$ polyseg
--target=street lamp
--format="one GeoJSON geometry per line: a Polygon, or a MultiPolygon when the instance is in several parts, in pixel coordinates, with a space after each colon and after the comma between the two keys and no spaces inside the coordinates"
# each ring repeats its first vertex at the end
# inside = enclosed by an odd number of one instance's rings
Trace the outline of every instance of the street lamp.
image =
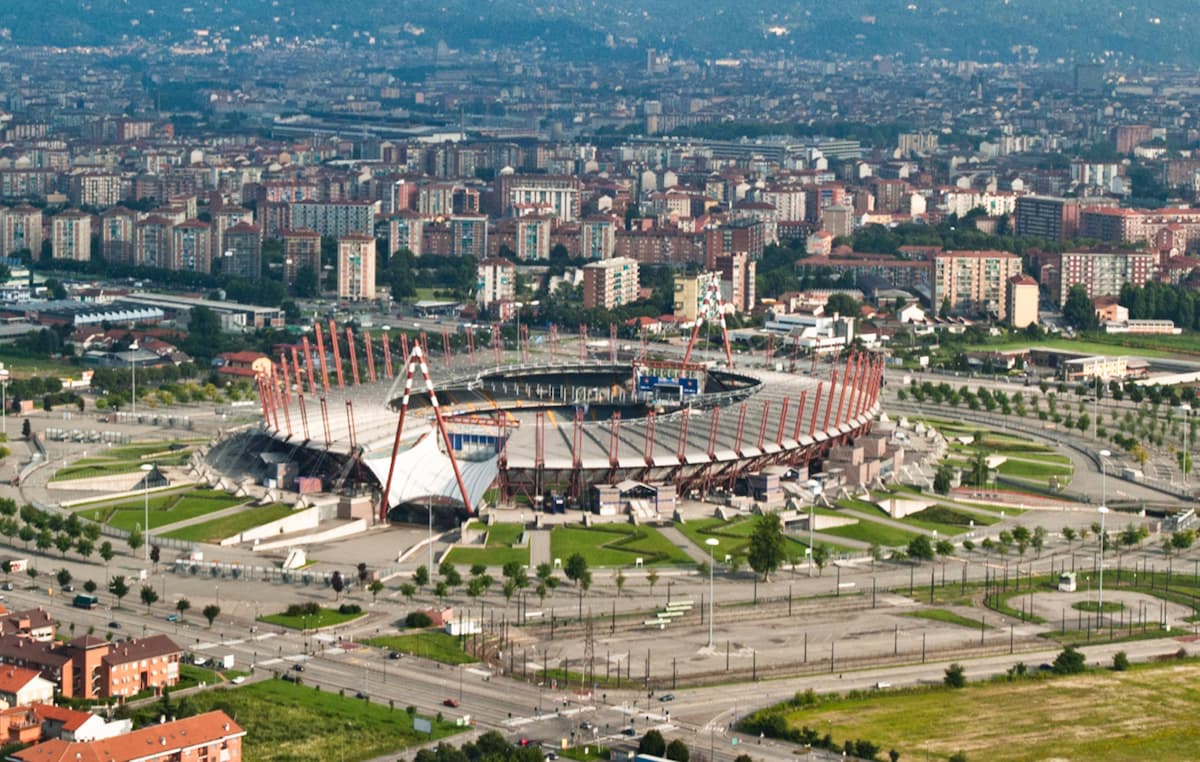
{"type": "Polygon", "coordinates": [[[1100,555],[1098,589],[1098,614],[1099,620],[1102,626],[1103,612],[1103,583],[1104,561],[1105,531],[1105,517],[1109,510],[1106,505],[1101,505],[1098,510],[1101,516],[1100,555]]]}
{"type": "Polygon", "coordinates": [[[6,398],[7,380],[0,381],[0,429],[6,438],[7,434],[6,423],[6,398]]]}
{"type": "Polygon", "coordinates": [[[1189,463],[1190,456],[1188,446],[1188,442],[1190,423],[1190,419],[1192,408],[1187,402],[1180,405],[1180,409],[1184,416],[1183,449],[1183,457],[1181,463],[1181,470],[1183,473],[1183,482],[1185,491],[1188,485],[1189,463]]]}
{"type": "Polygon", "coordinates": [[[131,410],[134,416],[136,416],[136,371],[135,352],[139,349],[137,341],[135,340],[129,345],[129,355],[131,371],[131,410]]]}
{"type": "Polygon", "coordinates": [[[710,537],[705,540],[705,544],[709,547],[710,553],[710,589],[709,602],[710,606],[709,619],[709,628],[708,647],[712,648],[714,643],[713,636],[713,619],[715,610],[714,589],[714,580],[715,548],[719,543],[718,539],[710,537]]]}
{"type": "Polygon", "coordinates": [[[144,555],[145,560],[149,561],[149,533],[148,510],[148,498],[149,478],[155,467],[153,464],[143,464],[139,467],[144,473],[143,481],[144,493],[144,527],[145,527],[143,539],[144,555]]]}
{"type": "Polygon", "coordinates": [[[1100,463],[1100,467],[1102,478],[1102,498],[1101,505],[1107,507],[1106,490],[1106,463],[1105,459],[1111,457],[1111,453],[1109,450],[1105,449],[1098,452],[1100,463]]]}

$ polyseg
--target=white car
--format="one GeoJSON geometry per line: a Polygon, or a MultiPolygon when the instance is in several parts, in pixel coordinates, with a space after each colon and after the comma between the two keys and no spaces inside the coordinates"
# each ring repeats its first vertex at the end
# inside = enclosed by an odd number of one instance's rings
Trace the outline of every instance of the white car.
{"type": "Polygon", "coordinates": [[[232,684],[239,685],[245,682],[245,676],[237,676],[231,679],[232,684]]]}

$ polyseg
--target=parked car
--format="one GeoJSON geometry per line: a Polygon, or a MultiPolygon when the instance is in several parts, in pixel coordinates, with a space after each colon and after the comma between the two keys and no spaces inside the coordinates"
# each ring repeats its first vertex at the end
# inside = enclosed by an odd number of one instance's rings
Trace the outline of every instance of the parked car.
{"type": "Polygon", "coordinates": [[[457,708],[459,704],[458,700],[452,698],[448,698],[443,701],[443,703],[446,707],[457,708]]]}
{"type": "Polygon", "coordinates": [[[666,702],[673,701],[675,697],[673,693],[667,693],[660,696],[659,701],[662,702],[666,702]]]}
{"type": "Polygon", "coordinates": [[[166,621],[171,622],[179,622],[179,614],[171,614],[166,617],[166,621]]]}
{"type": "Polygon", "coordinates": [[[299,672],[305,671],[304,664],[297,663],[292,665],[292,670],[299,672]]]}

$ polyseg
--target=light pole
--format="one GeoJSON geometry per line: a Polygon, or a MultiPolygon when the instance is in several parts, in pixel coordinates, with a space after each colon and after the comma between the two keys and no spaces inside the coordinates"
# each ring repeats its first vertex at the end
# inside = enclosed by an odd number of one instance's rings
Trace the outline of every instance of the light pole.
{"type": "Polygon", "coordinates": [[[6,419],[6,392],[8,380],[0,381],[0,430],[4,435],[5,439],[7,438],[6,419]]]}
{"type": "Polygon", "coordinates": [[[1105,530],[1105,517],[1109,510],[1107,506],[1101,505],[1098,510],[1101,515],[1101,532],[1099,540],[1100,548],[1099,576],[1098,583],[1098,616],[1100,624],[1102,625],[1103,615],[1103,594],[1105,530]]]}
{"type": "Polygon", "coordinates": [[[1183,450],[1183,455],[1181,463],[1181,470],[1183,474],[1183,482],[1185,491],[1188,485],[1189,475],[1189,464],[1190,456],[1188,446],[1188,442],[1190,423],[1190,417],[1192,409],[1189,403],[1182,403],[1179,408],[1184,415],[1183,450]]]}
{"type": "Polygon", "coordinates": [[[144,534],[143,538],[144,556],[145,560],[149,561],[149,533],[148,510],[148,498],[149,478],[155,467],[153,464],[142,464],[140,467],[144,474],[143,480],[144,494],[144,534]]]}
{"type": "Polygon", "coordinates": [[[1100,467],[1102,479],[1102,497],[1101,506],[1106,507],[1107,505],[1106,492],[1106,458],[1111,457],[1111,453],[1109,450],[1105,449],[1098,452],[1100,463],[1100,467]]]}
{"type": "Polygon", "coordinates": [[[809,519],[809,542],[806,551],[808,562],[808,575],[811,579],[813,575],[813,554],[812,550],[814,546],[815,505],[815,494],[810,508],[809,519]]]}
{"type": "Polygon", "coordinates": [[[715,610],[714,587],[715,548],[719,543],[718,539],[710,537],[705,540],[705,544],[709,547],[710,553],[710,587],[709,604],[710,608],[709,617],[709,628],[708,647],[712,648],[714,643],[713,636],[713,619],[715,610]]]}
{"type": "Polygon", "coordinates": [[[431,497],[427,496],[428,535],[427,539],[428,551],[428,573],[431,580],[434,572],[433,567],[432,521],[432,516],[431,497]]]}
{"type": "Polygon", "coordinates": [[[131,374],[131,411],[136,417],[136,371],[135,352],[139,349],[136,339],[129,346],[131,374]]]}

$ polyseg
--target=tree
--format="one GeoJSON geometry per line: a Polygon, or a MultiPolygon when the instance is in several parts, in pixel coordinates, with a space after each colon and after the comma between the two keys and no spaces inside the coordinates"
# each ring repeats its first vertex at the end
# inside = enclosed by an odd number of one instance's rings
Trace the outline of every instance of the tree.
{"type": "Polygon", "coordinates": [[[627,579],[622,569],[619,568],[614,578],[614,582],[617,589],[618,597],[620,597],[627,579]]]}
{"type": "Polygon", "coordinates": [[[75,542],[75,550],[81,557],[85,559],[89,558],[94,551],[94,544],[89,540],[82,537],[75,542]]]}
{"type": "Polygon", "coordinates": [[[127,539],[127,543],[131,551],[135,551],[144,544],[144,537],[140,528],[136,526],[130,531],[127,539]]]}
{"type": "Polygon", "coordinates": [[[953,481],[954,469],[950,464],[942,464],[938,466],[934,479],[933,486],[936,493],[943,494],[948,494],[952,486],[953,481]]]}
{"type": "Polygon", "coordinates": [[[122,575],[112,577],[107,590],[117,599],[117,608],[120,608],[121,601],[125,595],[127,595],[130,590],[126,577],[122,575]]]}
{"type": "Polygon", "coordinates": [[[38,550],[45,552],[54,545],[54,537],[48,528],[44,528],[38,533],[35,539],[35,544],[38,550]]]}
{"type": "Polygon", "coordinates": [[[679,739],[673,739],[667,746],[665,753],[666,758],[678,762],[688,762],[690,756],[690,752],[686,744],[679,739]]]}
{"type": "Polygon", "coordinates": [[[665,755],[667,746],[666,742],[660,731],[652,729],[646,732],[639,741],[638,749],[638,753],[661,757],[665,755]]]}
{"type": "Polygon", "coordinates": [[[72,576],[69,570],[65,568],[60,568],[56,573],[56,578],[60,587],[65,587],[71,582],[72,576]]]}
{"type": "Polygon", "coordinates": [[[1078,330],[1092,330],[1098,327],[1098,320],[1094,304],[1088,295],[1086,287],[1081,284],[1075,284],[1069,289],[1067,299],[1062,308],[1063,316],[1067,324],[1078,330]]]}
{"type": "Polygon", "coordinates": [[[947,687],[954,688],[963,688],[966,684],[965,668],[960,663],[953,663],[945,669],[944,683],[947,687]]]}
{"type": "Polygon", "coordinates": [[[372,595],[373,602],[377,601],[377,597],[378,593],[384,590],[384,584],[379,580],[373,580],[370,584],[368,588],[372,595]]]}
{"type": "Polygon", "coordinates": [[[105,541],[100,546],[98,552],[107,565],[115,555],[115,551],[111,542],[105,541]]]}
{"type": "Polygon", "coordinates": [[[588,564],[586,559],[581,553],[573,553],[567,560],[564,566],[564,574],[570,580],[578,584],[588,572],[588,564]]]}
{"type": "Polygon", "coordinates": [[[335,593],[335,601],[340,598],[340,594],[344,590],[345,584],[343,577],[339,571],[334,571],[331,576],[330,584],[335,593]]]}
{"type": "Polygon", "coordinates": [[[411,600],[414,596],[417,590],[416,585],[411,582],[406,582],[401,584],[400,591],[407,600],[411,600]]]}
{"type": "Polygon", "coordinates": [[[536,577],[543,582],[545,582],[553,577],[553,568],[550,563],[543,562],[536,567],[536,577]]]}
{"type": "Polygon", "coordinates": [[[1086,667],[1086,660],[1084,654],[1076,649],[1074,646],[1067,646],[1064,650],[1057,655],[1052,665],[1053,671],[1057,674],[1075,674],[1083,672],[1086,667]]]}
{"type": "Polygon", "coordinates": [[[182,620],[187,610],[191,608],[190,601],[186,598],[181,598],[176,602],[175,607],[180,619],[182,620]]]}
{"type": "Polygon", "coordinates": [[[1072,527],[1066,526],[1061,531],[1061,535],[1068,543],[1068,548],[1070,548],[1071,543],[1076,539],[1077,535],[1076,531],[1072,527]]]}
{"type": "Polygon", "coordinates": [[[24,543],[24,547],[28,550],[29,543],[36,538],[37,534],[36,530],[30,524],[23,524],[18,531],[18,538],[24,543]]]}
{"type": "Polygon", "coordinates": [[[838,314],[842,316],[858,317],[860,312],[860,305],[853,297],[846,293],[838,292],[829,296],[824,307],[825,314],[829,315],[838,314]]]}
{"type": "Polygon", "coordinates": [[[64,559],[67,552],[71,549],[74,544],[74,542],[68,534],[64,533],[59,533],[54,538],[54,544],[56,548],[61,554],[64,559]]]}
{"type": "Polygon", "coordinates": [[[764,582],[769,581],[769,575],[783,563],[786,553],[786,542],[783,532],[781,519],[777,513],[772,512],[761,515],[752,532],[747,549],[748,560],[751,567],[757,573],[762,575],[764,582]]]}
{"type": "Polygon", "coordinates": [[[510,602],[512,597],[515,593],[517,588],[516,583],[511,579],[506,579],[502,586],[502,594],[504,595],[506,602],[510,602]]]}
{"type": "Polygon", "coordinates": [[[141,601],[146,604],[148,614],[152,605],[158,600],[158,595],[152,585],[142,585],[140,592],[141,601]]]}
{"type": "Polygon", "coordinates": [[[161,558],[161,548],[156,544],[152,544],[149,553],[150,559],[154,565],[155,571],[161,558]]]}
{"type": "Polygon", "coordinates": [[[98,587],[97,583],[90,579],[85,581],[83,585],[84,590],[89,594],[94,594],[98,587]]]}
{"type": "Polygon", "coordinates": [[[221,612],[220,607],[215,604],[208,604],[201,612],[208,622],[209,629],[211,628],[215,619],[218,617],[221,612]]]}
{"type": "Polygon", "coordinates": [[[417,567],[413,574],[413,582],[421,589],[429,583],[429,572],[425,564],[417,567]]]}
{"type": "Polygon", "coordinates": [[[818,544],[810,550],[813,563],[817,568],[819,576],[823,576],[823,568],[828,563],[830,552],[828,547],[823,544],[818,544]]]}
{"type": "Polygon", "coordinates": [[[935,548],[936,554],[943,557],[948,556],[954,553],[954,544],[948,540],[942,539],[937,541],[935,548]]]}
{"type": "Polygon", "coordinates": [[[659,579],[659,576],[656,570],[651,569],[646,576],[646,580],[650,588],[651,593],[653,596],[653,590],[655,585],[659,579]]]}
{"type": "Polygon", "coordinates": [[[918,535],[908,542],[907,553],[909,557],[921,561],[932,561],[934,557],[934,549],[931,541],[929,537],[925,535],[918,535]]]}

